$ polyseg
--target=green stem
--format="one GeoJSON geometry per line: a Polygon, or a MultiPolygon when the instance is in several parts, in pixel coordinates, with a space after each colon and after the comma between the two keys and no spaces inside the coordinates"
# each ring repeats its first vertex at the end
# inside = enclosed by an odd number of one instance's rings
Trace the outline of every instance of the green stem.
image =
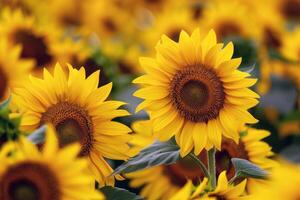
{"type": "Polygon", "coordinates": [[[187,155],[197,164],[204,174],[206,178],[207,176],[208,180],[210,176],[208,171],[206,167],[200,159],[192,152],[187,155]]]}
{"type": "Polygon", "coordinates": [[[216,187],[216,165],[215,156],[216,150],[217,149],[213,148],[209,150],[207,154],[208,162],[208,168],[210,177],[209,182],[212,189],[215,189],[216,187]]]}

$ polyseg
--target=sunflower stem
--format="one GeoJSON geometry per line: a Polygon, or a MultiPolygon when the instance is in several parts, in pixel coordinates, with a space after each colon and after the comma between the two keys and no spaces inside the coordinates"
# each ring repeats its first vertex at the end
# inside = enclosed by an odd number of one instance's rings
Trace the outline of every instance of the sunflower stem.
{"type": "Polygon", "coordinates": [[[204,174],[206,178],[207,177],[209,180],[209,176],[210,176],[208,171],[206,167],[202,161],[192,152],[187,155],[199,166],[199,167],[204,174]]]}
{"type": "Polygon", "coordinates": [[[208,162],[209,178],[209,182],[212,189],[215,189],[216,187],[216,165],[215,156],[216,150],[217,149],[214,148],[210,149],[207,153],[208,162]]]}

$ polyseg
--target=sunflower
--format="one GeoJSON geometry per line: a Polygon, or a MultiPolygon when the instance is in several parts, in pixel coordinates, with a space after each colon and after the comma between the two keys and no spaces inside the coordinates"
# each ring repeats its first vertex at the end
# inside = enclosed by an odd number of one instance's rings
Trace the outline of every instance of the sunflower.
{"type": "Polygon", "coordinates": [[[278,50],[281,48],[283,41],[282,41],[285,36],[285,30],[284,28],[285,22],[281,15],[280,15],[275,11],[274,7],[270,6],[271,2],[267,3],[269,1],[265,1],[267,2],[255,3],[253,4],[254,16],[254,21],[256,24],[257,30],[256,32],[257,36],[254,36],[258,41],[263,48],[272,48],[278,50]]]}
{"type": "Polygon", "coordinates": [[[155,45],[160,38],[163,33],[173,40],[177,42],[179,39],[179,37],[181,30],[185,30],[190,33],[195,29],[196,25],[197,24],[192,21],[192,17],[188,9],[177,9],[177,10],[171,11],[168,10],[164,12],[158,13],[155,17],[155,19],[152,26],[142,32],[142,36],[141,39],[142,41],[150,52],[151,53],[154,45],[155,45]]]}
{"type": "Polygon", "coordinates": [[[239,138],[238,128],[240,124],[251,123],[255,123],[258,121],[246,110],[257,104],[259,96],[248,88],[256,83],[256,79],[248,78],[250,75],[237,69],[241,62],[241,58],[231,59],[233,52],[233,44],[229,43],[222,50],[223,44],[217,43],[215,33],[212,29],[205,37],[201,37],[199,30],[197,28],[190,37],[186,32],[182,31],[180,35],[179,44],[173,41],[164,35],[156,47],[157,52],[156,59],[150,58],[140,58],[142,67],[146,70],[147,74],[137,78],[133,82],[144,86],[133,94],[136,96],[145,99],[135,110],[139,111],[145,108],[149,111],[153,122],[153,129],[156,136],[162,140],[167,140],[174,135],[177,142],[181,148],[181,157],[186,156],[194,147],[194,152],[197,156],[203,148],[209,149],[214,146],[220,150],[221,146],[222,135],[237,142],[239,138]]]}
{"type": "Polygon", "coordinates": [[[97,88],[99,79],[99,71],[95,72],[87,78],[83,67],[78,70],[69,65],[68,79],[58,63],[55,67],[53,76],[49,73],[47,69],[44,69],[44,78],[40,79],[30,76],[30,83],[14,90],[14,96],[20,107],[24,111],[21,123],[22,130],[27,131],[31,131],[43,124],[48,123],[52,124],[56,129],[58,133],[60,145],[63,146],[78,140],[81,145],[80,156],[88,156],[90,164],[90,168],[101,185],[107,184],[114,185],[114,177],[109,177],[113,170],[103,158],[116,159],[128,159],[126,152],[130,149],[126,142],[130,140],[130,135],[126,134],[132,131],[128,127],[122,124],[111,120],[116,117],[125,116],[129,114],[126,110],[116,109],[125,103],[118,101],[105,101],[109,94],[112,88],[112,82],[102,87],[97,88]]]}
{"type": "Polygon", "coordinates": [[[245,199],[246,195],[245,197],[244,193],[247,180],[246,179],[240,183],[236,185],[230,185],[227,179],[226,172],[227,171],[223,171],[219,176],[217,186],[215,190],[213,191],[205,192],[206,188],[207,181],[206,177],[199,186],[198,185],[194,191],[193,190],[193,185],[191,181],[187,182],[188,183],[169,200],[202,200],[218,200],[222,199],[229,200],[234,200],[245,199]]]}
{"type": "MultiPolygon", "coordinates": [[[[186,157],[175,164],[170,165],[154,167],[136,172],[130,173],[125,176],[130,179],[130,186],[137,188],[142,187],[140,195],[151,200],[162,199],[169,199],[174,193],[178,191],[190,180],[194,183],[198,183],[205,176],[190,158],[186,157]],[[163,188],[160,184],[164,184],[163,188]]],[[[270,135],[268,131],[245,127],[241,133],[241,137],[238,144],[229,139],[223,138],[221,150],[216,153],[216,171],[218,175],[227,169],[227,178],[230,179],[234,176],[235,171],[233,166],[231,163],[231,158],[240,158],[249,160],[263,169],[267,170],[271,170],[278,164],[269,158],[273,153],[269,145],[261,140],[270,135]]],[[[132,151],[138,152],[155,141],[152,130],[152,123],[149,119],[144,121],[139,121],[133,124],[133,129],[135,133],[131,142],[130,142],[133,146],[132,151]]],[[[252,193],[252,187],[257,187],[262,184],[265,184],[265,181],[254,179],[248,179],[247,184],[247,191],[252,193]]],[[[206,152],[202,151],[198,157],[206,166],[207,161],[206,152]]]]}
{"type": "Polygon", "coordinates": [[[223,0],[217,0],[215,1],[211,1],[211,3],[207,5],[205,10],[203,12],[202,17],[200,20],[200,26],[208,30],[210,29],[214,29],[219,39],[223,39],[230,36],[250,37],[254,34],[253,32],[257,29],[253,29],[254,25],[252,20],[249,20],[249,14],[253,13],[248,11],[248,7],[242,3],[236,0],[231,1],[223,0]]]}
{"type": "Polygon", "coordinates": [[[0,102],[9,97],[9,90],[19,84],[23,79],[24,81],[24,75],[29,74],[30,71],[34,64],[30,61],[25,59],[20,59],[21,48],[20,46],[16,46],[12,48],[8,48],[8,42],[3,38],[4,39],[0,39],[0,102]]]}
{"type": "Polygon", "coordinates": [[[84,27],[91,32],[96,32],[99,36],[101,40],[104,40],[111,37],[115,37],[121,34],[127,33],[133,26],[127,25],[133,20],[130,20],[128,14],[114,5],[113,1],[103,1],[91,0],[90,2],[85,4],[84,8],[85,10],[85,14],[83,18],[84,27]],[[126,26],[123,25],[126,24],[126,26]]]}
{"type": "Polygon", "coordinates": [[[49,200],[76,199],[80,200],[87,199],[104,199],[102,195],[96,191],[93,187],[94,180],[92,176],[86,172],[88,161],[84,158],[75,158],[80,149],[80,147],[77,143],[61,149],[58,148],[58,143],[53,130],[48,129],[46,135],[46,141],[42,151],[40,152],[37,147],[22,137],[19,142],[15,145],[9,143],[3,147],[0,153],[1,166],[0,169],[0,199],[5,200],[38,199],[49,200]],[[7,152],[13,152],[13,156],[7,156],[7,152]]]}
{"type": "Polygon", "coordinates": [[[274,1],[270,1],[271,3],[270,5],[274,6],[278,13],[288,21],[295,22],[299,22],[300,18],[300,1],[298,0],[278,0],[274,1]]]}
{"type": "Polygon", "coordinates": [[[251,199],[256,200],[266,200],[264,199],[280,200],[284,199],[285,200],[295,200],[299,199],[300,195],[299,189],[300,179],[300,173],[299,166],[296,166],[289,163],[284,163],[279,167],[277,168],[272,172],[270,180],[267,185],[259,187],[256,188],[255,196],[254,194],[251,199]]]}
{"type": "Polygon", "coordinates": [[[8,9],[4,9],[2,15],[0,22],[0,36],[6,38],[9,42],[9,46],[21,45],[22,49],[20,57],[26,59],[32,59],[35,63],[35,70],[41,69],[41,67],[45,67],[49,66],[56,60],[51,48],[51,44],[55,42],[59,36],[59,30],[53,28],[53,26],[49,24],[45,25],[45,26],[38,24],[35,18],[31,16],[26,16],[19,10],[12,11],[8,9]]]}
{"type": "MultiPolygon", "coordinates": [[[[126,174],[126,177],[130,179],[130,186],[134,188],[138,188],[142,187],[140,194],[143,197],[150,200],[167,199],[171,197],[186,184],[188,179],[190,179],[197,183],[199,182],[199,179],[203,178],[203,175],[199,168],[190,158],[187,157],[174,164],[170,165],[164,165],[153,167],[139,171],[126,174]]],[[[156,140],[153,136],[153,128],[151,120],[143,120],[137,121],[131,126],[134,132],[131,142],[130,140],[132,154],[136,154],[142,149],[152,144],[156,140]]]]}

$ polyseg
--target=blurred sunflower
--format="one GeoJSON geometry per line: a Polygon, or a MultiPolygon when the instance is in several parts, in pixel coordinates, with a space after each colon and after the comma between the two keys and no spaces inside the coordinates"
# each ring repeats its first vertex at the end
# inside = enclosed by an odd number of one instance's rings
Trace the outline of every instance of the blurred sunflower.
{"type": "Polygon", "coordinates": [[[271,3],[270,5],[274,6],[278,13],[282,15],[286,20],[286,21],[299,22],[300,18],[300,0],[278,0],[274,1],[270,1],[271,3]]]}
{"type": "Polygon", "coordinates": [[[297,166],[287,163],[282,163],[281,167],[279,167],[272,171],[271,177],[270,180],[267,185],[262,186],[255,188],[256,190],[255,195],[253,195],[251,199],[256,200],[266,200],[264,199],[280,200],[284,199],[285,200],[295,200],[299,199],[300,195],[299,189],[300,179],[300,173],[299,166],[297,166]]]}
{"type": "Polygon", "coordinates": [[[254,16],[255,16],[254,21],[256,24],[257,29],[255,39],[257,39],[260,44],[262,48],[268,48],[268,49],[272,48],[277,50],[278,52],[281,47],[283,42],[284,41],[282,41],[285,36],[285,32],[284,25],[285,22],[281,15],[280,15],[276,12],[272,6],[270,6],[271,2],[267,1],[259,3],[257,3],[253,4],[254,8],[253,6],[254,16]]]}
{"type": "Polygon", "coordinates": [[[0,153],[0,159],[1,163],[0,170],[0,199],[5,200],[23,200],[36,199],[51,200],[72,199],[77,200],[100,199],[104,199],[104,197],[94,189],[94,181],[93,177],[86,173],[87,165],[87,160],[83,158],[75,158],[80,149],[78,144],[71,145],[62,149],[58,149],[58,143],[53,130],[48,129],[46,136],[46,141],[41,153],[37,147],[22,137],[19,142],[15,145],[9,143],[3,147],[0,153]],[[8,152],[13,152],[13,156],[7,156],[8,152]]]}
{"type": "Polygon", "coordinates": [[[202,200],[219,200],[223,199],[230,200],[241,200],[247,198],[244,194],[246,184],[247,180],[246,179],[240,183],[236,185],[232,185],[228,182],[226,174],[226,171],[223,171],[219,176],[217,186],[215,190],[213,191],[206,192],[207,188],[207,179],[205,178],[200,185],[193,189],[194,187],[191,181],[187,182],[188,183],[169,200],[202,200]]]}
{"type": "Polygon", "coordinates": [[[6,38],[9,42],[9,46],[20,45],[22,46],[22,50],[20,54],[21,58],[32,59],[35,63],[35,70],[41,69],[41,67],[45,67],[49,66],[56,60],[51,51],[51,45],[57,36],[58,34],[58,30],[53,28],[49,23],[47,26],[40,26],[36,23],[35,18],[29,16],[25,16],[20,10],[12,11],[8,9],[4,9],[2,15],[0,22],[0,36],[6,38]]]}
{"type": "Polygon", "coordinates": [[[9,90],[15,87],[19,84],[25,79],[27,73],[28,75],[33,66],[33,64],[31,61],[24,59],[20,59],[21,48],[20,46],[16,46],[11,48],[8,47],[7,41],[4,38],[0,39],[0,102],[9,97],[9,90]]]}
{"type": "Polygon", "coordinates": [[[204,37],[200,35],[199,28],[190,36],[182,30],[178,44],[164,35],[156,47],[157,52],[156,59],[150,58],[140,58],[141,64],[147,74],[135,79],[133,82],[144,86],[133,94],[136,96],[145,99],[135,110],[139,111],[145,108],[149,111],[153,123],[154,131],[161,140],[167,140],[174,135],[178,144],[181,148],[181,157],[186,156],[194,147],[194,152],[197,156],[203,148],[209,149],[214,146],[220,150],[221,146],[222,135],[232,139],[237,143],[239,139],[239,134],[237,128],[240,124],[249,123],[255,123],[258,121],[246,110],[257,105],[259,96],[248,88],[256,83],[256,79],[248,78],[250,75],[237,69],[241,62],[241,58],[231,59],[233,52],[233,44],[230,43],[223,48],[223,44],[217,44],[215,32],[212,30],[204,37]]]}
{"type": "Polygon", "coordinates": [[[85,9],[86,11],[84,17],[83,15],[83,20],[84,26],[87,30],[91,32],[95,32],[100,36],[100,40],[104,40],[110,37],[114,37],[121,34],[125,34],[130,31],[133,26],[127,25],[132,22],[130,17],[128,19],[128,13],[124,12],[117,7],[115,5],[112,1],[104,1],[92,0],[85,4],[85,9]],[[123,25],[126,24],[126,26],[123,25]]]}
{"type": "Polygon", "coordinates": [[[87,78],[83,67],[78,70],[69,65],[69,74],[67,78],[59,63],[55,67],[53,76],[44,68],[44,79],[40,79],[30,76],[31,83],[15,89],[15,97],[20,107],[24,112],[20,127],[25,131],[31,131],[43,124],[48,123],[52,124],[57,129],[60,145],[63,146],[76,141],[80,141],[81,147],[80,156],[88,156],[90,164],[90,168],[101,185],[107,184],[114,185],[114,177],[109,176],[113,171],[104,158],[115,159],[128,159],[127,151],[130,149],[126,142],[130,140],[128,133],[132,131],[126,126],[118,122],[110,121],[114,118],[129,115],[128,111],[120,109],[116,109],[126,103],[118,101],[105,101],[109,94],[112,88],[112,82],[102,87],[98,88],[99,74],[99,70],[87,78]]]}
{"type": "Polygon", "coordinates": [[[171,11],[167,11],[159,13],[155,18],[153,25],[143,32],[142,37],[142,41],[150,52],[152,51],[153,47],[157,42],[160,38],[163,33],[173,40],[177,42],[178,42],[181,30],[184,30],[190,33],[195,29],[196,25],[191,19],[192,19],[191,15],[188,11],[187,9],[178,9],[180,10],[171,11]]]}
{"type": "Polygon", "coordinates": [[[219,40],[223,40],[230,36],[249,37],[253,35],[255,30],[257,29],[253,29],[252,19],[249,20],[249,13],[246,6],[242,3],[236,0],[231,1],[223,0],[215,0],[207,4],[206,8],[203,12],[202,18],[200,20],[200,26],[206,29],[206,30],[213,29],[216,31],[217,36],[219,40]]]}

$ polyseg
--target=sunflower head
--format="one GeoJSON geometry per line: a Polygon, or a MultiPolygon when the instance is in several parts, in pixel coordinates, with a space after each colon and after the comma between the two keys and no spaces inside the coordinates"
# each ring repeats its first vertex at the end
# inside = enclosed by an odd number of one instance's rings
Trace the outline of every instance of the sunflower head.
{"type": "Polygon", "coordinates": [[[203,148],[209,149],[214,146],[221,150],[221,145],[222,135],[237,142],[239,138],[238,128],[241,124],[250,123],[256,123],[257,121],[247,110],[258,103],[257,99],[259,96],[248,88],[256,83],[256,79],[249,78],[249,73],[239,71],[238,68],[241,62],[241,58],[231,58],[233,53],[233,43],[228,43],[223,49],[223,43],[217,43],[215,33],[212,29],[207,35],[201,35],[199,29],[196,29],[190,37],[186,32],[182,31],[178,43],[175,42],[163,35],[156,47],[157,54],[155,59],[151,58],[141,58],[140,61],[147,74],[135,79],[134,83],[141,84],[143,88],[135,92],[135,96],[145,99],[137,108],[137,111],[144,109],[150,112],[150,116],[153,121],[153,128],[154,134],[162,140],[166,140],[175,135],[176,140],[181,148],[181,155],[184,156],[193,149],[197,156],[203,148]]]}
{"type": "Polygon", "coordinates": [[[209,30],[211,28],[215,30],[217,35],[219,39],[224,39],[228,37],[236,36],[243,37],[247,37],[251,36],[257,29],[248,28],[254,26],[253,22],[250,20],[248,20],[249,12],[248,7],[244,3],[237,0],[229,1],[219,0],[215,0],[217,1],[212,1],[208,2],[206,8],[203,12],[202,17],[200,20],[201,27],[203,27],[209,30]]]}
{"type": "Polygon", "coordinates": [[[54,75],[52,75],[44,68],[44,77],[41,79],[30,76],[30,82],[19,88],[15,88],[14,96],[24,114],[21,123],[21,128],[26,131],[31,131],[44,124],[52,124],[58,133],[59,143],[61,147],[65,146],[71,143],[78,142],[81,144],[80,156],[89,156],[90,166],[100,184],[108,184],[112,185],[114,182],[114,177],[110,177],[112,170],[103,157],[113,159],[128,159],[127,153],[129,149],[127,142],[131,139],[128,134],[131,130],[126,126],[120,123],[112,121],[113,118],[118,117],[125,116],[129,114],[126,110],[116,109],[125,103],[117,101],[105,101],[113,87],[111,83],[98,88],[99,80],[99,71],[95,72],[86,78],[85,70],[83,66],[78,70],[69,65],[68,77],[59,64],[56,64],[54,71],[54,75]]]}
{"type": "Polygon", "coordinates": [[[24,59],[30,59],[35,62],[35,67],[38,68],[48,66],[55,60],[55,56],[52,52],[52,48],[51,44],[56,41],[61,31],[55,28],[54,28],[52,24],[47,24],[47,26],[41,24],[32,16],[25,16],[21,10],[13,10],[5,9],[2,14],[0,22],[0,36],[6,38],[9,42],[9,46],[13,46],[18,45],[22,46],[22,50],[19,56],[24,59]]]}
{"type": "Polygon", "coordinates": [[[59,150],[57,139],[52,129],[48,127],[46,135],[46,141],[41,152],[39,151],[37,147],[22,137],[18,143],[18,144],[9,143],[3,147],[0,153],[0,159],[2,164],[0,168],[0,198],[4,200],[19,200],[23,199],[34,200],[41,199],[50,200],[73,199],[90,199],[92,198],[103,199],[102,195],[94,190],[93,185],[94,180],[92,176],[87,173],[87,160],[84,158],[76,158],[80,147],[77,143],[59,150]],[[13,155],[7,157],[8,153],[13,154],[13,155]]]}

